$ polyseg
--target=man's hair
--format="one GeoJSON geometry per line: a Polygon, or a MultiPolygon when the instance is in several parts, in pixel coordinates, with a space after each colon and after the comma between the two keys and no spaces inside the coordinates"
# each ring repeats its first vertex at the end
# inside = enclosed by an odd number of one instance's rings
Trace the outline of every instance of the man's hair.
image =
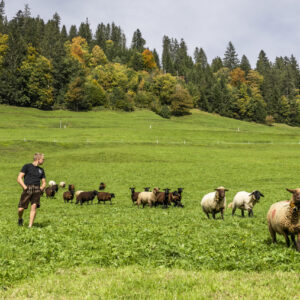
{"type": "Polygon", "coordinates": [[[35,153],[34,156],[34,161],[41,159],[43,156],[44,158],[44,154],[42,153],[35,153]]]}

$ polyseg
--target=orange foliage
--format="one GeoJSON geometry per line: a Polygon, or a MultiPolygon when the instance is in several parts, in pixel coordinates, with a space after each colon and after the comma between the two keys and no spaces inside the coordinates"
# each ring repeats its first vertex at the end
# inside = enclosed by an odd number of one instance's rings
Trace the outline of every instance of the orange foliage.
{"type": "Polygon", "coordinates": [[[145,49],[142,53],[143,60],[145,68],[151,70],[157,68],[157,67],[154,57],[152,53],[149,49],[145,49]]]}
{"type": "Polygon", "coordinates": [[[81,63],[84,64],[88,58],[89,54],[88,49],[88,45],[85,39],[80,36],[79,36],[72,38],[72,42],[70,46],[70,52],[71,56],[72,56],[81,63]]]}
{"type": "Polygon", "coordinates": [[[231,84],[234,86],[239,86],[241,84],[246,82],[245,76],[245,72],[241,69],[239,68],[235,68],[230,72],[231,84]]]}

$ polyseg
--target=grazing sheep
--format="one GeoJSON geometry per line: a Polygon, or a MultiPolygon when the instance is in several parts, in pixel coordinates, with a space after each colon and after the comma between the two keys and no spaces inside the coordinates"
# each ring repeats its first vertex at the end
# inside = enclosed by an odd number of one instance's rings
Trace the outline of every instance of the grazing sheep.
{"type": "Polygon", "coordinates": [[[78,191],[76,191],[75,194],[76,200],[78,196],[80,196],[78,195],[84,191],[80,190],[78,191]]]}
{"type": "Polygon", "coordinates": [[[74,197],[75,189],[74,185],[70,184],[72,185],[69,185],[68,189],[69,190],[63,193],[63,198],[65,203],[70,201],[70,199],[72,204],[74,202],[72,201],[74,197]]]}
{"type": "Polygon", "coordinates": [[[172,193],[170,193],[170,189],[167,188],[163,190],[166,192],[157,192],[156,197],[155,206],[159,205],[163,205],[163,208],[168,208],[168,204],[169,206],[171,203],[172,193]]]}
{"type": "Polygon", "coordinates": [[[49,198],[49,197],[52,198],[54,197],[56,192],[55,187],[56,186],[50,186],[45,189],[46,197],[49,198]]]}
{"type": "Polygon", "coordinates": [[[63,193],[63,198],[65,203],[70,201],[71,199],[71,204],[74,197],[74,192],[73,190],[71,191],[67,191],[63,193]]]}
{"type": "Polygon", "coordinates": [[[256,190],[251,193],[250,193],[243,191],[238,192],[234,197],[233,202],[231,202],[228,206],[228,208],[232,208],[232,216],[234,216],[235,211],[238,207],[241,211],[242,217],[244,217],[244,210],[248,210],[248,215],[249,217],[253,216],[253,208],[255,204],[259,202],[260,197],[264,197],[264,196],[260,191],[256,190]]]}
{"type": "Polygon", "coordinates": [[[112,204],[111,199],[114,198],[115,198],[115,194],[114,193],[98,192],[97,196],[98,200],[98,205],[101,201],[105,203],[106,201],[110,201],[111,206],[112,204]]]}
{"type": "Polygon", "coordinates": [[[138,207],[142,204],[144,209],[144,207],[147,203],[151,208],[154,203],[155,205],[156,199],[156,195],[159,190],[158,188],[154,188],[152,192],[140,192],[138,196],[137,203],[138,207]]]}
{"type": "Polygon", "coordinates": [[[131,197],[133,204],[135,204],[138,198],[139,192],[135,192],[135,187],[128,188],[131,190],[131,197]]]}
{"type": "Polygon", "coordinates": [[[93,200],[94,198],[98,193],[98,191],[94,190],[95,191],[82,192],[78,195],[76,199],[76,203],[74,204],[78,204],[80,202],[81,206],[84,202],[87,202],[88,205],[90,200],[92,205],[93,204],[93,200]]]}
{"type": "Polygon", "coordinates": [[[173,204],[174,202],[174,207],[179,207],[183,208],[184,206],[181,202],[182,197],[180,193],[177,191],[173,191],[175,192],[170,193],[170,200],[173,204]]]}
{"type": "Polygon", "coordinates": [[[293,194],[291,201],[282,201],[274,203],[270,208],[267,215],[268,224],[269,230],[273,243],[276,243],[276,233],[283,235],[286,241],[287,247],[291,246],[290,245],[289,235],[291,235],[292,241],[298,252],[300,252],[300,188],[295,189],[286,189],[293,194]],[[297,242],[296,244],[295,235],[297,235],[297,242]]]}
{"type": "Polygon", "coordinates": [[[222,219],[224,220],[224,212],[226,205],[226,201],[225,192],[229,190],[222,187],[218,187],[215,191],[207,194],[202,198],[201,203],[202,209],[209,219],[210,218],[209,213],[211,213],[213,218],[214,220],[215,218],[215,214],[221,212],[222,219]]]}
{"type": "Polygon", "coordinates": [[[101,182],[99,186],[99,190],[104,190],[106,186],[106,184],[102,182],[101,182]]]}
{"type": "Polygon", "coordinates": [[[60,182],[59,185],[61,188],[65,188],[66,184],[65,182],[60,182]]]}
{"type": "Polygon", "coordinates": [[[49,186],[57,185],[56,184],[56,182],[52,180],[49,181],[49,186]]]}

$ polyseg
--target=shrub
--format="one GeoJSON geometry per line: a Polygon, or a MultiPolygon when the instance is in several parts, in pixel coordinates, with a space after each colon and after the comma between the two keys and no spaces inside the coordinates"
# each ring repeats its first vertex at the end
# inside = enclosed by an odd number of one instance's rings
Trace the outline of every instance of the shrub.
{"type": "Polygon", "coordinates": [[[265,123],[269,126],[272,126],[275,122],[275,121],[272,115],[267,115],[265,119],[265,123]]]}

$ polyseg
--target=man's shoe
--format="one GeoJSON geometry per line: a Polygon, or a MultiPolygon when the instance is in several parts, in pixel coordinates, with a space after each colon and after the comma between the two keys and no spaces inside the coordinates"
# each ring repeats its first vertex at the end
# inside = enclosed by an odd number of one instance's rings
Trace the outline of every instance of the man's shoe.
{"type": "Polygon", "coordinates": [[[21,226],[23,226],[23,219],[19,219],[18,221],[18,225],[21,226]]]}

